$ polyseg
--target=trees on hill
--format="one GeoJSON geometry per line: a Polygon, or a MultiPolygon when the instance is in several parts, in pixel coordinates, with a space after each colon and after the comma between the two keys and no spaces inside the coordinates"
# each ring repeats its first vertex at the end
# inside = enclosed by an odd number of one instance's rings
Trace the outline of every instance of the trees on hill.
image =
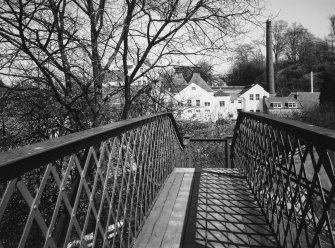
{"type": "MultiPolygon", "coordinates": [[[[273,21],[273,51],[275,56],[276,86],[277,95],[284,96],[293,91],[305,91],[310,89],[310,71],[315,72],[314,88],[318,90],[324,79],[323,74],[329,72],[334,65],[335,52],[334,45],[335,43],[334,26],[335,15],[329,16],[330,30],[330,35],[324,40],[315,37],[304,27],[300,24],[295,23],[289,24],[283,20],[273,21]]],[[[258,83],[264,82],[263,77],[265,73],[264,59],[257,53],[258,49],[256,43],[238,46],[235,51],[234,63],[228,75],[229,80],[228,83],[235,85],[258,83]]],[[[263,41],[257,43],[265,45],[263,41]]]]}
{"type": "Polygon", "coordinates": [[[254,83],[262,83],[262,77],[264,70],[264,57],[258,47],[254,45],[245,44],[247,45],[242,45],[237,47],[235,53],[236,55],[234,59],[234,63],[228,75],[227,80],[230,85],[248,85],[254,83]]]}

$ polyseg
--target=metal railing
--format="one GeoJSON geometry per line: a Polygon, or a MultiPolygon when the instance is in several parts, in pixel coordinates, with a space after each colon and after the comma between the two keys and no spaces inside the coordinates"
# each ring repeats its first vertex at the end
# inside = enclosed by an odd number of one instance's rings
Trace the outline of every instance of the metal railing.
{"type": "Polygon", "coordinates": [[[283,247],[334,247],[335,213],[335,176],[333,167],[335,146],[335,135],[333,131],[297,122],[260,114],[240,113],[237,122],[233,139],[230,135],[220,139],[186,139],[183,144],[171,113],[138,118],[84,131],[4,153],[0,154],[0,247],[131,247],[162,186],[174,167],[219,168],[228,168],[235,167],[243,171],[261,206],[283,247]]]}
{"type": "Polygon", "coordinates": [[[262,208],[277,235],[282,247],[335,247],[334,239],[335,231],[335,179],[334,168],[335,132],[330,130],[309,125],[299,122],[278,118],[263,114],[239,113],[233,140],[233,162],[236,167],[242,169],[262,208]]]}
{"type": "Polygon", "coordinates": [[[162,114],[149,117],[138,118],[84,131],[4,153],[0,156],[0,247],[130,247],[150,210],[165,180],[175,167],[183,167],[185,163],[183,149],[183,145],[174,120],[171,114],[162,114]]]}
{"type": "Polygon", "coordinates": [[[188,167],[194,167],[198,171],[207,168],[232,168],[231,159],[231,155],[232,135],[226,135],[221,138],[192,138],[189,136],[184,136],[185,151],[187,162],[186,162],[188,167]]]}

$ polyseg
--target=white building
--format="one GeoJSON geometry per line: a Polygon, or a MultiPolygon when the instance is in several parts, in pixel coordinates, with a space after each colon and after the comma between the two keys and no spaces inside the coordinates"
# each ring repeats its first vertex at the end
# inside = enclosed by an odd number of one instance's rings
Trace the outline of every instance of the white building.
{"type": "Polygon", "coordinates": [[[188,84],[183,83],[183,87],[180,87],[180,91],[174,92],[173,97],[174,104],[178,104],[177,118],[182,119],[192,119],[202,121],[215,121],[221,118],[229,118],[236,119],[237,115],[240,111],[263,112],[263,97],[269,97],[269,93],[263,89],[264,88],[257,84],[246,86],[232,86],[210,87],[201,77],[199,73],[194,73],[192,78],[188,84]]]}

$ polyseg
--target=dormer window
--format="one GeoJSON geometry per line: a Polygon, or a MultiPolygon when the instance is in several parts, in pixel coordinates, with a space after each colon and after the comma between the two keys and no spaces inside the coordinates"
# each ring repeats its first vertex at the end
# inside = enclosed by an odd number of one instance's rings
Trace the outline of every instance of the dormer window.
{"type": "Polygon", "coordinates": [[[190,89],[195,90],[196,90],[196,87],[193,87],[190,89]]]}
{"type": "Polygon", "coordinates": [[[271,107],[276,108],[282,108],[282,103],[278,102],[274,102],[270,104],[271,107]]]}
{"type": "Polygon", "coordinates": [[[285,106],[289,108],[297,108],[297,103],[292,102],[288,102],[284,104],[286,105],[285,106]]]}

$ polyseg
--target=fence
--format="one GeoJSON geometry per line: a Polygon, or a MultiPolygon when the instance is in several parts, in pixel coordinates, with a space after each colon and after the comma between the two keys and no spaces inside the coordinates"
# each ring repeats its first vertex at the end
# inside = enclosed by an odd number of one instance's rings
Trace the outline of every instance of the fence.
{"type": "Polygon", "coordinates": [[[130,247],[164,182],[174,167],[184,167],[184,158],[182,141],[179,135],[172,114],[162,114],[149,117],[128,120],[62,137],[16,150],[1,154],[0,167],[0,247],[111,247],[130,247]]]}
{"type": "Polygon", "coordinates": [[[205,139],[187,138],[183,144],[171,114],[161,114],[124,121],[51,140],[1,154],[0,163],[0,247],[131,247],[162,186],[174,167],[218,168],[227,167],[235,167],[243,171],[262,208],[278,237],[283,247],[335,247],[334,239],[335,215],[335,180],[334,167],[335,135],[333,131],[262,114],[240,113],[236,124],[234,136],[227,136],[221,139],[205,139]]]}
{"type": "Polygon", "coordinates": [[[268,115],[260,114],[240,113],[236,124],[233,142],[233,162],[235,166],[243,170],[251,187],[256,195],[264,211],[278,236],[283,247],[335,247],[334,240],[335,210],[334,212],[335,178],[332,157],[335,150],[335,135],[334,131],[313,126],[298,122],[273,117],[268,115]]]}

